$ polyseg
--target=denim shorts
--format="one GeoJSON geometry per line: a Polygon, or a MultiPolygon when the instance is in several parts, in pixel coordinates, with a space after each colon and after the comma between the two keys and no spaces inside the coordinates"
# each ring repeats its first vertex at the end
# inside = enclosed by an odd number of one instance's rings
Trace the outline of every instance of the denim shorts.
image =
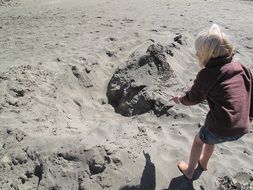
{"type": "Polygon", "coordinates": [[[199,136],[203,143],[204,142],[206,144],[217,144],[225,142],[238,140],[241,136],[240,134],[240,136],[228,137],[223,137],[215,134],[209,131],[204,127],[202,127],[199,132],[199,136]]]}

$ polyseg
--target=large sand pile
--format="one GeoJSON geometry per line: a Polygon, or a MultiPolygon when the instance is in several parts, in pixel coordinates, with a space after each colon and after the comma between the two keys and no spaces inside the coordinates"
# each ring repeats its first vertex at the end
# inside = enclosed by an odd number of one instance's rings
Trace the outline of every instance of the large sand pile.
{"type": "Polygon", "coordinates": [[[199,69],[194,53],[194,40],[197,34],[215,22],[233,37],[237,47],[236,59],[252,68],[253,52],[253,2],[236,0],[223,1],[213,0],[208,1],[196,0],[158,0],[102,0],[98,1],[88,0],[50,0],[40,1],[26,0],[12,1],[2,0],[0,4],[0,43],[0,169],[0,189],[18,189],[22,190],[35,189],[41,190],[48,189],[53,190],[64,189],[93,190],[108,189],[117,190],[192,189],[253,189],[253,141],[252,133],[235,142],[218,145],[210,162],[209,169],[192,183],[186,180],[177,169],[176,164],[178,160],[187,160],[194,136],[203,122],[208,109],[206,102],[190,107],[175,105],[168,101],[171,95],[179,95],[189,88],[199,69]]]}

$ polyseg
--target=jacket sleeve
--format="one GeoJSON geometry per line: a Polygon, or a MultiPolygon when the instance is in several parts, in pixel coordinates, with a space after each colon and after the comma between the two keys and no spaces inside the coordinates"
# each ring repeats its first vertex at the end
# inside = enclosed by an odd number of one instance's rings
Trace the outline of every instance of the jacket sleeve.
{"type": "Polygon", "coordinates": [[[247,77],[247,79],[248,85],[245,85],[249,87],[249,90],[248,88],[250,95],[249,93],[250,103],[249,116],[250,120],[253,120],[253,76],[251,71],[252,70],[248,68],[241,64],[242,67],[247,77]]]}
{"type": "Polygon", "coordinates": [[[252,90],[253,86],[253,77],[251,71],[250,72],[251,81],[250,88],[250,94],[251,92],[250,97],[250,109],[249,116],[252,121],[253,117],[253,88],[252,90]]]}
{"type": "Polygon", "coordinates": [[[194,81],[193,85],[190,90],[185,93],[185,95],[179,98],[180,102],[184,105],[191,106],[189,105],[194,105],[199,103],[206,99],[207,95],[207,90],[208,83],[207,85],[208,80],[207,78],[207,74],[205,71],[205,69],[202,69],[197,75],[195,80],[194,81]]]}

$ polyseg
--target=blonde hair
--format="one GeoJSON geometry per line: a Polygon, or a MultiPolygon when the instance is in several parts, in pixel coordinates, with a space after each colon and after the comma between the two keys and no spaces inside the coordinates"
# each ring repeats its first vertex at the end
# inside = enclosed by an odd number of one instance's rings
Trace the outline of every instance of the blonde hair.
{"type": "Polygon", "coordinates": [[[213,24],[207,32],[200,33],[197,38],[195,42],[195,48],[197,52],[199,60],[200,66],[203,67],[207,64],[210,59],[213,58],[224,56],[233,56],[234,52],[234,46],[227,36],[222,32],[220,28],[217,24],[213,24]]]}

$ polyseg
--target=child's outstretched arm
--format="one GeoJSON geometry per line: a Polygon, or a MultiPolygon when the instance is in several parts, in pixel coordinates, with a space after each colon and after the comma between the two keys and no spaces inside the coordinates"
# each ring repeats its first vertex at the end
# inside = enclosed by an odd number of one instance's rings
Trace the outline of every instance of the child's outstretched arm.
{"type": "Polygon", "coordinates": [[[199,103],[206,99],[206,98],[208,91],[208,85],[209,87],[208,81],[208,77],[207,79],[208,73],[206,73],[205,69],[202,69],[197,75],[193,85],[189,91],[185,93],[185,95],[181,97],[175,96],[171,96],[173,97],[169,100],[172,101],[173,101],[177,104],[181,103],[184,105],[194,105],[199,103]]]}
{"type": "Polygon", "coordinates": [[[253,88],[252,90],[253,86],[253,76],[251,71],[250,70],[251,84],[251,90],[250,91],[251,95],[250,106],[250,110],[249,114],[250,122],[252,122],[253,118],[253,88]]]}

